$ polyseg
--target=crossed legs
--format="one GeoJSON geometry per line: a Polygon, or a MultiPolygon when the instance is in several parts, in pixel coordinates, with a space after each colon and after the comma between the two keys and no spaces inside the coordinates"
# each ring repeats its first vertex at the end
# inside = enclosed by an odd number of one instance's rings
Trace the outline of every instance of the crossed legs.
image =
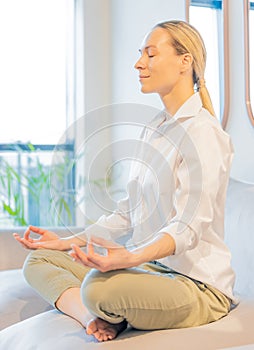
{"type": "Polygon", "coordinates": [[[74,318],[87,328],[87,334],[93,334],[98,341],[103,341],[115,338],[119,332],[125,329],[128,323],[133,327],[137,329],[149,330],[188,327],[200,325],[214,321],[226,315],[229,310],[229,301],[225,296],[216,290],[201,283],[197,283],[186,277],[149,263],[136,268],[101,273],[96,270],[91,270],[73,261],[67,253],[49,250],[38,250],[31,253],[24,264],[24,274],[27,280],[43,297],[64,313],[74,318]]]}
{"type": "Polygon", "coordinates": [[[83,302],[91,313],[111,324],[119,324],[125,320],[133,327],[137,329],[148,330],[191,327],[208,323],[216,320],[226,315],[229,311],[230,304],[228,299],[224,295],[213,288],[194,281],[184,276],[159,267],[152,264],[145,264],[138,268],[121,270],[102,273],[96,270],[92,270],[82,283],[81,292],[83,302]]]}

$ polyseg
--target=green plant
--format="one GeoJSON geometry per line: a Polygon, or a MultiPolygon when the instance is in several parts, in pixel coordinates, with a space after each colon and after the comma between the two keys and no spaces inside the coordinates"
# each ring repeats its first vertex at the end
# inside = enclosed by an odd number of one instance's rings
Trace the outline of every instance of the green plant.
{"type": "Polygon", "coordinates": [[[0,156],[0,208],[0,221],[0,226],[12,225],[17,226],[26,226],[30,224],[41,226],[75,225],[75,208],[85,202],[89,207],[90,201],[90,193],[99,191],[103,197],[105,189],[109,190],[112,196],[116,195],[119,190],[114,190],[114,175],[119,178],[120,172],[113,174],[109,171],[105,178],[91,179],[81,175],[77,175],[76,170],[77,163],[84,155],[84,151],[74,158],[74,151],[65,149],[51,150],[51,154],[44,159],[47,151],[43,152],[30,143],[24,145],[16,144],[9,146],[10,152],[5,156],[0,156]]]}
{"type": "Polygon", "coordinates": [[[50,180],[51,166],[42,163],[39,152],[32,144],[27,144],[27,148],[25,151],[20,149],[18,145],[16,147],[16,161],[7,160],[6,157],[0,157],[0,195],[3,215],[2,219],[14,225],[26,226],[31,222],[36,225],[58,225],[63,223],[68,224],[74,224],[74,218],[73,208],[75,205],[75,192],[64,189],[67,181],[65,180],[71,175],[73,162],[66,153],[64,157],[64,162],[54,165],[54,169],[58,183],[62,188],[57,198],[52,198],[50,180]],[[26,166],[24,166],[24,158],[26,161],[26,166]]]}
{"type": "Polygon", "coordinates": [[[0,158],[0,169],[1,173],[0,174],[1,190],[0,192],[2,205],[3,207],[3,211],[7,213],[10,218],[12,218],[14,223],[22,226],[27,224],[25,219],[24,210],[24,197],[19,195],[18,190],[18,185],[22,185],[22,176],[18,174],[16,170],[6,161],[2,158],[0,158]]]}
{"type": "Polygon", "coordinates": [[[87,193],[77,199],[77,192],[83,192],[87,185],[95,187],[102,191],[105,187],[110,188],[112,185],[112,175],[111,173],[104,179],[87,180],[85,176],[79,175],[78,180],[75,171],[76,162],[85,154],[80,154],[78,158],[74,158],[73,152],[68,153],[64,150],[56,151],[55,154],[60,156],[53,158],[53,164],[43,162],[41,150],[37,149],[30,142],[22,148],[16,143],[11,157],[0,157],[0,204],[2,207],[2,217],[0,217],[4,225],[9,224],[16,226],[26,226],[30,224],[44,226],[75,225],[75,208],[84,201],[90,202],[87,193]],[[72,179],[75,179],[76,185],[72,184],[72,179]]]}

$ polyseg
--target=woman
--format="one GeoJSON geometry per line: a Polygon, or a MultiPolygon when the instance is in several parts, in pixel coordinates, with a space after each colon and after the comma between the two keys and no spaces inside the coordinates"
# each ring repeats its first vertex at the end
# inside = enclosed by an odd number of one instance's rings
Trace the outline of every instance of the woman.
{"type": "Polygon", "coordinates": [[[203,42],[198,32],[190,25],[181,21],[168,21],[155,26],[145,39],[141,51],[141,56],[135,66],[139,73],[142,93],[158,93],[165,107],[164,111],[155,118],[143,132],[141,140],[144,146],[141,152],[147,168],[132,168],[128,185],[128,198],[119,202],[118,209],[110,216],[100,218],[96,224],[77,235],[62,239],[52,232],[30,226],[22,238],[15,234],[15,238],[24,246],[36,250],[29,255],[24,266],[24,273],[27,280],[43,297],[61,311],[77,320],[85,327],[88,334],[93,334],[100,342],[112,339],[129,324],[135,328],[149,330],[198,326],[217,320],[227,314],[234,299],[233,292],[234,274],[230,265],[230,254],[223,241],[225,198],[233,152],[229,136],[223,131],[214,114],[204,78],[206,54],[203,42]],[[131,229],[133,234],[127,248],[111,242],[131,229]],[[30,239],[30,230],[42,236],[38,240],[30,239]],[[103,246],[107,254],[101,255],[93,248],[103,246]],[[156,171],[155,178],[149,170],[151,166],[156,171]],[[85,253],[79,248],[86,245],[85,253]],[[102,236],[101,231],[105,233],[106,241],[102,236]],[[63,252],[72,249],[70,253],[63,252]]]}

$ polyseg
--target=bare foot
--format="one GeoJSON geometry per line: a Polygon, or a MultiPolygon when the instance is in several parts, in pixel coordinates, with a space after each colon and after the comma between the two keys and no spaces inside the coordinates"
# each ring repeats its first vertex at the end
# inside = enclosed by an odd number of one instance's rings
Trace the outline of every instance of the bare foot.
{"type": "Polygon", "coordinates": [[[95,318],[88,322],[86,329],[87,334],[92,335],[99,341],[105,341],[114,339],[121,332],[125,330],[127,326],[127,322],[126,321],[122,321],[121,323],[116,324],[112,324],[106,321],[99,318],[95,318]]]}

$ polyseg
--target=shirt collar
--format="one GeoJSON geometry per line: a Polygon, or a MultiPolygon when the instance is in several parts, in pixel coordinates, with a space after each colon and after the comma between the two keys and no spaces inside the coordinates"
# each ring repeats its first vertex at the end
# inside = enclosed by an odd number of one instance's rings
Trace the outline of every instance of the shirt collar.
{"type": "Polygon", "coordinates": [[[167,121],[175,121],[180,118],[185,117],[191,117],[197,115],[200,111],[202,107],[202,102],[198,91],[191,96],[191,97],[187,99],[184,103],[177,111],[173,116],[170,116],[169,113],[164,110],[164,112],[166,116],[167,121]]]}

